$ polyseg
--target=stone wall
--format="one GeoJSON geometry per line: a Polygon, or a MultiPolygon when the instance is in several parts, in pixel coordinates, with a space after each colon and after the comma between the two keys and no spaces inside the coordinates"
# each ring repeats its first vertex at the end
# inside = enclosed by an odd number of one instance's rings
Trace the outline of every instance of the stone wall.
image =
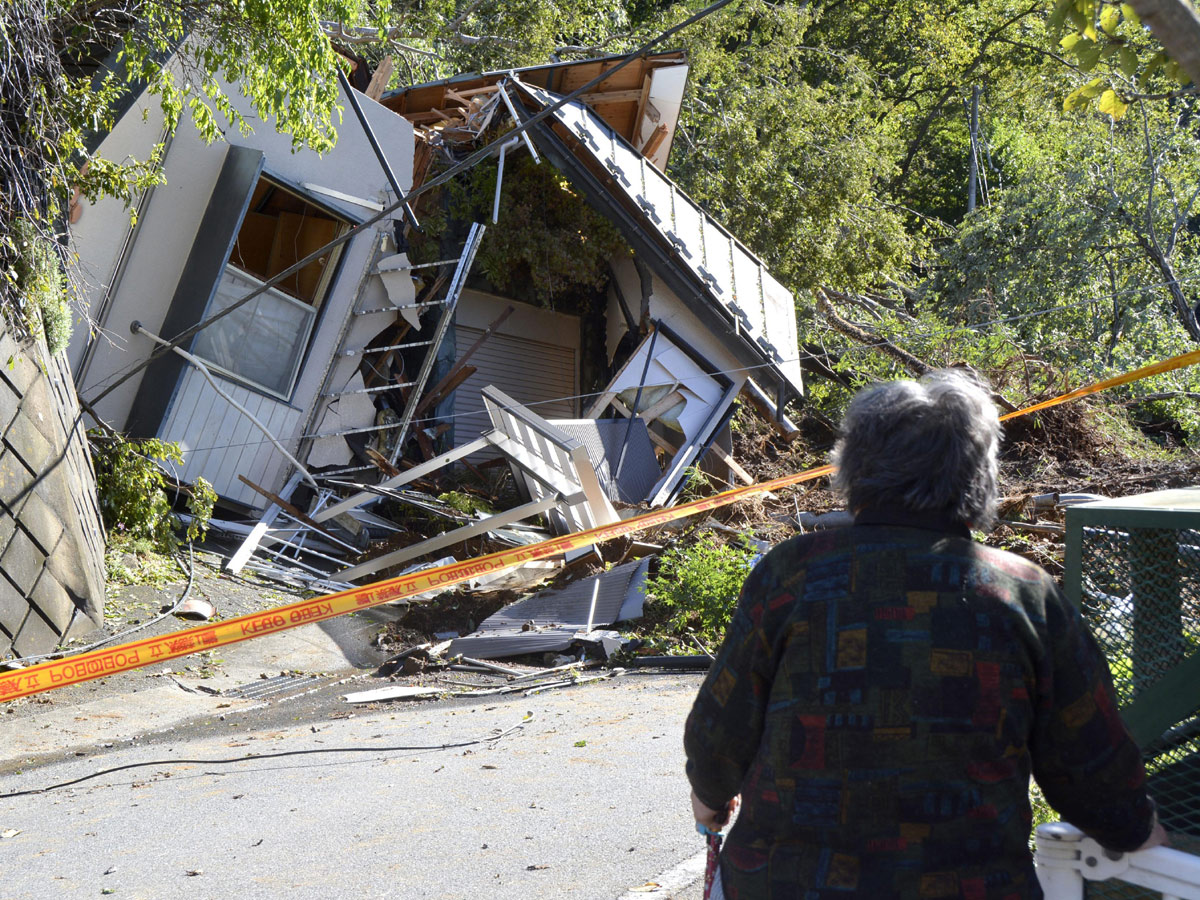
{"type": "Polygon", "coordinates": [[[76,395],[64,353],[51,358],[43,343],[16,338],[0,320],[0,658],[52,652],[63,639],[92,631],[102,623],[104,600],[104,540],[94,475],[76,395]]]}

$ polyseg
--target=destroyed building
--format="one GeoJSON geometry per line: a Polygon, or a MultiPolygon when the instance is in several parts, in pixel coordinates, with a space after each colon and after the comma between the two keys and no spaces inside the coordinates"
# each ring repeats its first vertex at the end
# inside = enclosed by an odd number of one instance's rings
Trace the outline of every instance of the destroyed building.
{"type": "MultiPolygon", "coordinates": [[[[383,93],[377,80],[363,93],[342,81],[344,117],[335,149],[323,156],[301,149],[241,108],[255,131],[207,145],[186,121],[166,143],[163,183],[139,199],[136,223],[117,200],[83,206],[72,230],[94,328],[82,323],[69,352],[76,384],[92,413],[120,432],[178,442],[184,455],[179,480],[208,479],[247,537],[235,569],[260,549],[313,542],[312,555],[292,554],[315,579],[334,585],[379,574],[484,532],[519,542],[534,516],[559,534],[613,521],[630,507],[671,503],[692,465],[703,464],[727,480],[747,477],[730,455],[729,420],[739,395],[778,424],[786,403],[802,391],[793,298],[753,254],[665,175],[687,76],[687,59],[676,51],[626,61],[619,57],[460,77],[383,93]],[[496,458],[510,468],[521,502],[490,518],[460,514],[454,534],[363,554],[350,529],[390,530],[369,504],[453,463],[479,467],[496,458]],[[233,308],[131,377],[124,377],[163,343],[233,308]],[[457,181],[437,182],[444,172],[490,147],[457,181]],[[512,247],[530,265],[505,267],[512,247]],[[587,273],[570,268],[587,253],[587,273]],[[411,204],[396,201],[425,187],[411,204]]],[[[145,95],[134,102],[99,148],[103,156],[143,158],[162,137],[161,111],[145,95]]]]}

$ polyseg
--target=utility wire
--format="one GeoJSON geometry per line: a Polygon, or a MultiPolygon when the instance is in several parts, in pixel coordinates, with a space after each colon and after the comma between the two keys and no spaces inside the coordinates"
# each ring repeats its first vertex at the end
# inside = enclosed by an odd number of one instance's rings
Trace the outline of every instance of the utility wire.
{"type": "Polygon", "coordinates": [[[89,401],[93,407],[119,386],[174,347],[179,346],[201,330],[233,312],[306,266],[399,210],[423,193],[447,182],[478,164],[510,140],[552,115],[562,107],[575,100],[677,33],[728,5],[734,0],[717,0],[715,2],[653,38],[578,88],[521,122],[514,128],[468,156],[438,176],[409,191],[363,222],[353,227],[261,284],[243,297],[212,316],[184,330],[164,344],[153,349],[147,357],[136,364],[89,401]]]}
{"type": "MultiPolygon", "coordinates": [[[[905,339],[918,338],[944,338],[963,331],[981,330],[997,325],[1039,317],[1097,303],[1131,293],[1137,293],[1164,286],[1169,282],[1162,282],[1137,286],[1068,303],[998,318],[936,330],[910,331],[905,334],[905,339]]],[[[527,408],[579,400],[586,400],[602,395],[604,390],[543,399],[521,404],[527,408]]],[[[265,445],[267,440],[254,440],[191,448],[192,452],[204,452],[265,445]]],[[[726,376],[753,375],[757,370],[775,368],[778,363],[715,370],[712,374],[726,376]]],[[[842,356],[865,354],[886,343],[896,345],[898,341],[881,339],[878,343],[853,345],[837,351],[842,356]]],[[[414,426],[443,422],[483,414],[480,410],[412,420],[414,426]]],[[[307,440],[341,436],[344,432],[340,430],[335,432],[317,432],[300,435],[292,440],[307,440]]],[[[783,363],[798,362],[814,358],[815,354],[808,353],[783,359],[783,363]]],[[[680,378],[681,384],[709,379],[709,374],[680,378]]],[[[1199,283],[1200,279],[1179,279],[1176,284],[1199,283]]]]}
{"type": "Polygon", "coordinates": [[[533,720],[533,713],[529,712],[519,723],[504,730],[481,737],[453,743],[422,745],[360,746],[326,747],[219,758],[154,760],[123,765],[95,771],[83,776],[44,787],[0,794],[0,800],[40,794],[75,786],[94,779],[119,772],[142,768],[170,765],[228,765],[307,755],[339,753],[370,753],[432,751],[455,749],[494,742],[522,730],[524,726],[533,720]]]}

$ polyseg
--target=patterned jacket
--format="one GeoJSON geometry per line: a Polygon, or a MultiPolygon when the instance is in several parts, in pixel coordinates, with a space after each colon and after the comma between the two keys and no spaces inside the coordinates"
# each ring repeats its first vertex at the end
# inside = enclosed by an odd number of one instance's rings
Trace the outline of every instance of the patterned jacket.
{"type": "Polygon", "coordinates": [[[974,543],[965,528],[944,521],[904,519],[909,528],[881,514],[859,514],[854,527],[796,537],[775,548],[749,575],[723,644],[691,711],[684,733],[688,776],[700,800],[718,810],[739,792],[744,802],[721,855],[723,884],[730,899],[963,898],[967,900],[1021,900],[1040,897],[1028,844],[1032,816],[1027,792],[1031,772],[1061,816],[1112,849],[1132,850],[1148,837],[1154,817],[1140,754],[1118,715],[1107,664],[1077,613],[1043,570],[1018,556],[974,543]]]}

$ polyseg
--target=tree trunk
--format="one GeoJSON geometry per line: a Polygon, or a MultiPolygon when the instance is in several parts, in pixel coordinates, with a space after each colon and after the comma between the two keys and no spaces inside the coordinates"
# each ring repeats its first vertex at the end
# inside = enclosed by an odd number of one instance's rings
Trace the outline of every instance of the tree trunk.
{"type": "Polygon", "coordinates": [[[1172,303],[1184,327],[1193,340],[1200,344],[1200,323],[1198,323],[1196,314],[1184,294],[1170,259],[1163,253],[1156,243],[1139,232],[1135,232],[1138,243],[1160,271],[1171,296],[1172,303]]]}

